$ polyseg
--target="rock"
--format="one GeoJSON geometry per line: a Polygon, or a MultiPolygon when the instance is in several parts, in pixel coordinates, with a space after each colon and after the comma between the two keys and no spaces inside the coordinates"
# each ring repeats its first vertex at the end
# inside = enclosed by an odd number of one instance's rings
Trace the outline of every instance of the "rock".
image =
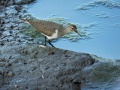
{"type": "Polygon", "coordinates": [[[2,67],[6,65],[5,62],[0,62],[0,67],[2,67]]]}
{"type": "Polygon", "coordinates": [[[11,36],[10,31],[4,31],[2,34],[5,36],[10,36],[10,34],[11,36]]]}
{"type": "Polygon", "coordinates": [[[10,42],[14,40],[14,39],[11,35],[8,40],[10,42]]]}
{"type": "MultiPolygon", "coordinates": [[[[2,84],[1,89],[2,90],[16,90],[15,85],[17,85],[19,89],[24,90],[26,89],[26,87],[31,90],[37,90],[35,89],[42,90],[47,90],[45,89],[52,90],[57,90],[55,89],[62,90],[80,90],[78,89],[85,90],[104,90],[102,89],[109,90],[119,90],[120,88],[119,86],[120,82],[120,68],[119,70],[120,64],[120,60],[116,60],[112,61],[97,57],[89,54],[83,53],[79,53],[66,50],[56,49],[58,48],[52,48],[48,47],[42,48],[36,45],[30,44],[32,45],[25,44],[15,45],[14,42],[12,46],[5,45],[0,48],[0,60],[4,58],[1,57],[4,57],[6,59],[1,61],[5,61],[6,65],[5,67],[6,69],[6,75],[3,79],[2,77],[0,78],[5,81],[6,84],[2,84]],[[49,54],[54,51],[54,54],[49,54]],[[4,79],[7,78],[7,81],[5,80],[4,79]]],[[[1,67],[4,67],[3,63],[1,67]]]]}
{"type": "Polygon", "coordinates": [[[89,67],[84,68],[82,74],[83,76],[84,74],[83,78],[85,79],[84,81],[84,85],[83,83],[81,87],[82,89],[83,90],[119,90],[120,88],[118,84],[120,84],[120,67],[119,69],[120,65],[120,61],[118,64],[117,60],[109,60],[101,59],[101,61],[99,57],[99,61],[93,65],[89,67]]]}
{"type": "Polygon", "coordinates": [[[4,44],[4,42],[2,41],[0,41],[0,46],[3,46],[4,44]]]}
{"type": "Polygon", "coordinates": [[[4,68],[0,66],[0,74],[1,76],[4,72],[4,68]]]}
{"type": "Polygon", "coordinates": [[[9,71],[6,75],[6,76],[11,77],[14,75],[12,71],[9,71]]]}
{"type": "Polygon", "coordinates": [[[11,7],[7,7],[6,10],[6,14],[9,15],[16,13],[18,12],[16,11],[14,6],[9,6],[11,7]]]}
{"type": "Polygon", "coordinates": [[[16,5],[15,8],[16,11],[20,12],[22,8],[22,6],[20,5],[16,5]]]}
{"type": "Polygon", "coordinates": [[[16,0],[16,3],[23,5],[25,4],[29,4],[37,0],[25,0],[27,1],[21,0],[16,0]]]}
{"type": "Polygon", "coordinates": [[[0,16],[1,20],[4,16],[5,18],[5,14],[3,13],[1,13],[0,16]]]}
{"type": "Polygon", "coordinates": [[[4,78],[3,74],[4,76],[4,68],[2,67],[0,67],[0,88],[1,88],[4,80],[3,78],[4,78]]]}
{"type": "Polygon", "coordinates": [[[2,35],[2,31],[0,31],[0,38],[2,35]]]}
{"type": "Polygon", "coordinates": [[[39,39],[33,39],[28,36],[26,36],[20,32],[24,32],[23,26],[22,23],[19,18],[28,16],[23,6],[23,5],[28,4],[36,0],[12,0],[6,1],[2,0],[0,3],[0,29],[1,27],[0,36],[0,90],[53,90],[119,90],[120,88],[120,68],[119,70],[120,64],[120,60],[108,60],[95,56],[85,53],[79,53],[66,50],[61,50],[61,49],[46,47],[42,48],[37,44],[41,43],[39,39]]]}
{"type": "MultiPolygon", "coordinates": [[[[53,89],[59,88],[59,90],[65,90],[63,89],[69,90],[67,89],[72,90],[73,84],[72,86],[73,81],[74,83],[81,82],[81,71],[84,67],[92,65],[95,61],[89,54],[81,53],[75,53],[75,52],[58,49],[52,48],[40,48],[39,46],[35,45],[25,45],[9,46],[9,47],[5,45],[1,49],[0,47],[0,52],[3,57],[6,56],[6,60],[13,64],[8,67],[5,68],[11,71],[13,71],[6,74],[8,79],[8,84],[2,86],[1,90],[5,89],[12,90],[10,89],[15,90],[14,87],[14,85],[19,85],[19,88],[24,89],[25,89],[25,85],[27,84],[27,88],[35,90],[37,86],[40,90],[46,89],[55,90],[53,89]],[[47,55],[52,51],[54,54],[47,55]],[[10,58],[8,57],[13,56],[10,58]],[[68,57],[65,56],[67,55],[68,57]],[[12,76],[13,78],[10,77],[12,76]],[[4,52],[4,56],[3,54],[4,52]],[[13,73],[14,71],[14,75],[13,73]],[[27,78],[27,82],[26,80],[27,78]],[[7,60],[8,59],[10,60],[7,60]],[[32,83],[33,82],[35,83],[32,83]],[[8,86],[10,87],[7,87],[8,86]],[[41,87],[38,87],[39,86],[41,87]]],[[[6,63],[7,65],[7,62],[6,63]]]]}

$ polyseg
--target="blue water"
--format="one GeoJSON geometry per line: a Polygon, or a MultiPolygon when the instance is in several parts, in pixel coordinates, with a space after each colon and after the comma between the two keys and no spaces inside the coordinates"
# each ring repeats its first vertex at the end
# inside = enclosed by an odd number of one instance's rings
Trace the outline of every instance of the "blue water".
{"type": "MultiPolygon", "coordinates": [[[[85,4],[89,4],[90,1],[95,1],[93,0],[37,0],[37,3],[34,4],[29,7],[28,12],[34,16],[35,17],[40,19],[44,19],[48,18],[52,16],[59,17],[63,17],[67,19],[67,21],[71,22],[72,23],[86,24],[86,25],[90,23],[96,23],[96,25],[90,28],[86,28],[87,32],[92,32],[91,39],[81,39],[77,42],[70,42],[69,40],[65,40],[61,39],[56,42],[52,43],[58,48],[60,48],[74,51],[79,52],[83,52],[97,55],[105,58],[114,59],[120,59],[120,19],[120,7],[118,6],[117,8],[115,7],[110,8],[103,5],[91,6],[90,9],[86,10],[78,10],[78,6],[85,4]]],[[[120,2],[120,0],[110,0],[112,1],[116,1],[120,2]]]]}

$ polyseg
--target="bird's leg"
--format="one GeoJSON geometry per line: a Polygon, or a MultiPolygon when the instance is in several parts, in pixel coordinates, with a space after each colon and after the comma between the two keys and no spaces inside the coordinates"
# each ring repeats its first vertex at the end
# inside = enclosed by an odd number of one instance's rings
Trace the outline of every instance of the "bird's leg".
{"type": "Polygon", "coordinates": [[[47,39],[45,35],[45,39],[44,44],[46,47],[46,39],[47,39]]]}
{"type": "Polygon", "coordinates": [[[56,47],[54,46],[53,46],[50,40],[48,40],[48,43],[53,47],[56,47]]]}
{"type": "Polygon", "coordinates": [[[46,42],[48,41],[46,39],[48,38],[44,37],[44,42],[43,40],[42,45],[47,46],[46,42]]]}
{"type": "MultiPolygon", "coordinates": [[[[50,49],[50,53],[49,51],[48,55],[53,55],[54,53],[51,47],[50,49]]],[[[51,43],[51,41],[49,39],[48,42],[51,46],[55,48],[51,43]]]]}

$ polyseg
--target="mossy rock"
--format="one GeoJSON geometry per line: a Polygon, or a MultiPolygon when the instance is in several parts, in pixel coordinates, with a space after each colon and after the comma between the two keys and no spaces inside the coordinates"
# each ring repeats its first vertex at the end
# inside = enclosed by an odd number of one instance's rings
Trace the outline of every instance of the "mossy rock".
{"type": "Polygon", "coordinates": [[[98,82],[104,82],[114,80],[118,77],[120,76],[120,63],[116,65],[116,63],[110,62],[103,62],[105,63],[100,63],[98,66],[93,69],[92,74],[92,80],[98,82]]]}

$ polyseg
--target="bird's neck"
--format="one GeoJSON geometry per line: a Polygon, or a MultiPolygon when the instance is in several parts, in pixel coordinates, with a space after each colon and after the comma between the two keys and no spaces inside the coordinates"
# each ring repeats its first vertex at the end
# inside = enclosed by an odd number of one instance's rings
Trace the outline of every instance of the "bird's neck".
{"type": "Polygon", "coordinates": [[[61,28],[59,31],[58,37],[60,37],[70,32],[70,29],[69,31],[68,27],[64,28],[61,28]]]}
{"type": "Polygon", "coordinates": [[[69,28],[67,27],[65,28],[64,29],[64,34],[70,33],[71,32],[69,28]]]}

